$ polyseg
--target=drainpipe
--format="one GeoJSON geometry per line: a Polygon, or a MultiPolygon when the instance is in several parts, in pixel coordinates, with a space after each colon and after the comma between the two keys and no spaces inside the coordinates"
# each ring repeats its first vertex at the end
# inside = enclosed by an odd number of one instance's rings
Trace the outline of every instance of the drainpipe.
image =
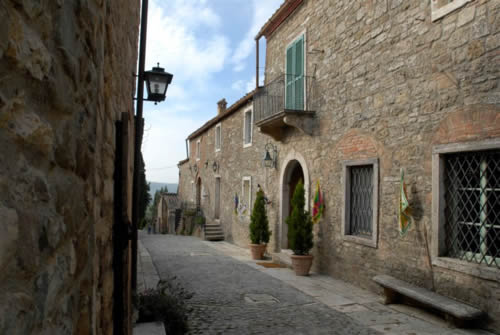
{"type": "Polygon", "coordinates": [[[256,89],[258,89],[259,85],[259,38],[257,38],[255,39],[256,43],[256,89]]]}

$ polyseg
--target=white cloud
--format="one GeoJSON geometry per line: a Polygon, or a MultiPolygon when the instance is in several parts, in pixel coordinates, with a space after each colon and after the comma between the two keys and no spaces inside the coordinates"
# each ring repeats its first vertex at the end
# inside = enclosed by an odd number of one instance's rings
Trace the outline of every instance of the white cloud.
{"type": "Polygon", "coordinates": [[[253,14],[251,26],[245,37],[240,43],[231,57],[231,61],[234,65],[233,71],[240,72],[245,68],[246,60],[252,52],[255,47],[255,42],[254,38],[262,27],[283,2],[283,0],[268,0],[264,1],[258,0],[252,0],[253,10],[253,14]]]}
{"type": "Polygon", "coordinates": [[[174,74],[176,82],[194,80],[198,83],[205,81],[213,74],[222,70],[230,54],[229,42],[227,38],[216,29],[220,26],[220,17],[202,1],[175,1],[166,8],[161,7],[159,0],[151,1],[148,18],[147,63],[149,68],[158,62],[169,72],[174,74]],[[199,31],[204,32],[202,37],[199,31]]]}
{"type": "Polygon", "coordinates": [[[146,118],[143,146],[142,150],[146,164],[146,177],[148,181],[155,181],[176,183],[178,180],[178,169],[176,165],[179,161],[186,158],[185,138],[187,137],[189,131],[193,131],[200,125],[189,117],[177,117],[169,114],[162,117],[146,118]]]}

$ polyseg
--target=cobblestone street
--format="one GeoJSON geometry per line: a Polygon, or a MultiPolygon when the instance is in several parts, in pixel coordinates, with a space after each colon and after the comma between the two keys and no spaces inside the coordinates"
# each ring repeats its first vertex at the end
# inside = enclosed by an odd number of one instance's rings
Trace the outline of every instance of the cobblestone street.
{"type": "Polygon", "coordinates": [[[161,279],[176,277],[175,281],[194,296],[187,302],[191,310],[189,316],[190,330],[192,334],[386,334],[403,334],[407,335],[426,334],[488,334],[482,331],[469,331],[447,328],[442,321],[428,322],[428,317],[415,317],[381,304],[380,297],[325,276],[295,277],[289,269],[266,269],[252,261],[246,250],[237,247],[225,242],[213,243],[203,241],[192,237],[165,235],[149,235],[141,233],[141,242],[149,252],[161,279]]]}
{"type": "Polygon", "coordinates": [[[141,239],[150,253],[162,279],[174,276],[188,292],[195,293],[188,303],[192,310],[189,316],[190,328],[193,334],[354,334],[378,334],[341,313],[332,310],[323,304],[315,302],[313,298],[284,283],[230,257],[221,254],[198,239],[189,237],[165,235],[143,235],[141,239]]]}

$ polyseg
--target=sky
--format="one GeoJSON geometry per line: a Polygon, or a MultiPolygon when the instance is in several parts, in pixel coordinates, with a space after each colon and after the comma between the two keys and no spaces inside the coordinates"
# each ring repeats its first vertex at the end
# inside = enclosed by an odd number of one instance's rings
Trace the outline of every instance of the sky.
{"type": "MultiPolygon", "coordinates": [[[[146,177],[148,181],[171,183],[178,183],[178,172],[177,163],[186,158],[186,137],[217,114],[217,102],[223,98],[227,100],[229,106],[255,88],[255,37],[260,29],[280,6],[284,0],[149,0],[146,61],[146,72],[159,63],[165,70],[173,75],[172,83],[168,87],[166,100],[156,105],[150,102],[144,102],[144,112],[145,124],[142,150],[146,166],[146,177]]],[[[263,79],[263,70],[265,58],[265,37],[260,42],[260,78],[263,79]]]]}

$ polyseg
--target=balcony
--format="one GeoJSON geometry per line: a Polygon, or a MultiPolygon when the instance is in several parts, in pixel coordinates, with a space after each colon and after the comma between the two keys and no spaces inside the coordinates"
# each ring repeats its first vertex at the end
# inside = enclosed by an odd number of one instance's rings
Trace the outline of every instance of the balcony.
{"type": "Polygon", "coordinates": [[[289,75],[282,75],[277,78],[263,87],[260,87],[254,96],[254,116],[255,124],[259,127],[261,132],[267,134],[277,141],[281,141],[287,127],[293,127],[298,129],[305,134],[312,135],[313,121],[315,114],[315,106],[312,106],[316,100],[315,93],[315,82],[314,77],[289,75]]]}

